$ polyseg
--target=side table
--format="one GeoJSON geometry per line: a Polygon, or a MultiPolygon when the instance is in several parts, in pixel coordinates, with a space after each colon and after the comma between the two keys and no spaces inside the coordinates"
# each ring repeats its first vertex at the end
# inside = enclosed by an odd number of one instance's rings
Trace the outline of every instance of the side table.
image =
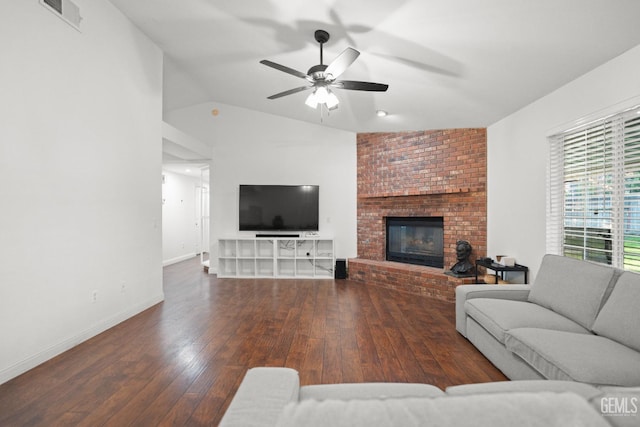
{"type": "Polygon", "coordinates": [[[498,282],[498,275],[500,275],[500,278],[504,280],[506,272],[524,272],[524,283],[528,285],[528,273],[529,269],[527,266],[516,264],[513,266],[507,266],[493,262],[489,262],[484,260],[476,260],[476,270],[475,274],[476,284],[478,281],[478,265],[485,268],[496,272],[496,285],[498,282]]]}

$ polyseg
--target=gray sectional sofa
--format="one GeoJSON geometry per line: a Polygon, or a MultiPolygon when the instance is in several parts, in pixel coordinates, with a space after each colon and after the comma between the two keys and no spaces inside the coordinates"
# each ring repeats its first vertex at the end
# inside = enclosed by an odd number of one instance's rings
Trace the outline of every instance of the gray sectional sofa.
{"type": "Polygon", "coordinates": [[[640,400],[640,389],[613,387],[605,389],[570,381],[510,381],[453,386],[443,390],[427,384],[378,383],[314,385],[300,386],[298,372],[288,368],[263,367],[249,369],[220,423],[220,427],[291,427],[295,426],[366,427],[376,426],[393,427],[431,426],[446,427],[499,427],[503,426],[558,427],[635,427],[640,425],[640,416],[637,411],[640,400]]]}
{"type": "Polygon", "coordinates": [[[575,381],[598,386],[640,386],[640,275],[599,264],[553,255],[545,255],[533,285],[464,285],[456,287],[456,328],[511,380],[541,379],[575,381]]]}

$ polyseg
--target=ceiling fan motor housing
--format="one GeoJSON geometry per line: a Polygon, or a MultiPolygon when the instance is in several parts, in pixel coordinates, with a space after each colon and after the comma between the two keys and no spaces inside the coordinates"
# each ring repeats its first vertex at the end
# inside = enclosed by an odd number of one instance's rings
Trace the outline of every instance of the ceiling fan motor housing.
{"type": "Polygon", "coordinates": [[[326,68],[327,70],[327,65],[321,64],[314,66],[310,68],[307,74],[317,81],[318,80],[324,80],[327,76],[325,72],[326,68]]]}

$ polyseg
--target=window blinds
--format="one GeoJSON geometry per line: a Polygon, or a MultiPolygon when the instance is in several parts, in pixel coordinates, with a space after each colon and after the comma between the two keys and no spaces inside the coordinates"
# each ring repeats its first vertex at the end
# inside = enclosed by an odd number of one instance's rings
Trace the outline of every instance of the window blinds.
{"type": "Polygon", "coordinates": [[[622,268],[640,271],[640,113],[640,106],[626,111],[550,137],[550,155],[548,171],[547,214],[547,252],[613,265],[622,268]]]}
{"type": "Polygon", "coordinates": [[[640,271],[640,113],[640,107],[636,112],[624,121],[623,129],[624,149],[624,183],[623,222],[622,224],[624,236],[623,257],[624,255],[624,268],[636,271],[640,271]]]}

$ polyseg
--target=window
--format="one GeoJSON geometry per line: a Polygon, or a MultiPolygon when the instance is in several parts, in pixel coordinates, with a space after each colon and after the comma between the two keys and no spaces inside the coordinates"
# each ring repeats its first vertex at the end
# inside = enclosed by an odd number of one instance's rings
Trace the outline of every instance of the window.
{"type": "Polygon", "coordinates": [[[548,180],[547,219],[547,252],[603,263],[635,271],[640,271],[640,105],[621,113],[604,118],[550,137],[550,158],[548,180]]]}

